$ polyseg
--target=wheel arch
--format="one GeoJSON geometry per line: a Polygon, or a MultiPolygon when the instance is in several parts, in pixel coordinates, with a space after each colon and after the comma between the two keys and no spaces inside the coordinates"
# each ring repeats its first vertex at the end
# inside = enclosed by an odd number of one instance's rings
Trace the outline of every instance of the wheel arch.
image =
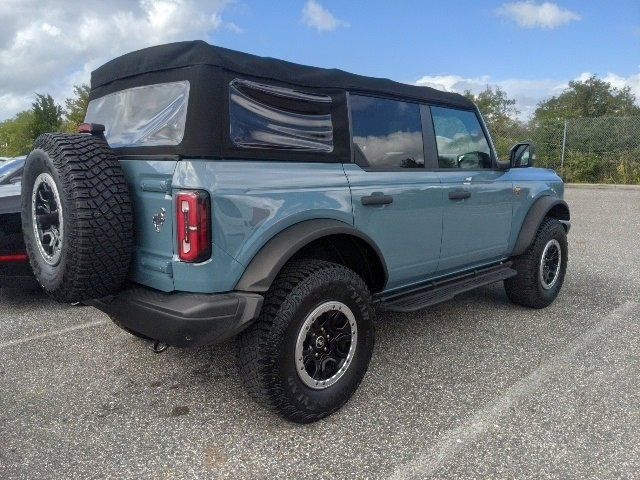
{"type": "Polygon", "coordinates": [[[567,203],[563,200],[559,198],[547,195],[536,200],[530,208],[523,222],[512,253],[515,256],[524,253],[531,244],[540,225],[545,217],[551,217],[562,221],[567,231],[569,227],[570,211],[567,203]]]}
{"type": "Polygon", "coordinates": [[[373,292],[378,292],[383,290],[388,278],[388,271],[381,251],[372,239],[349,224],[334,219],[316,219],[299,222],[281,231],[269,240],[265,244],[251,260],[235,287],[236,290],[251,292],[266,292],[284,265],[293,258],[313,258],[332,261],[345,265],[360,274],[373,292]]]}

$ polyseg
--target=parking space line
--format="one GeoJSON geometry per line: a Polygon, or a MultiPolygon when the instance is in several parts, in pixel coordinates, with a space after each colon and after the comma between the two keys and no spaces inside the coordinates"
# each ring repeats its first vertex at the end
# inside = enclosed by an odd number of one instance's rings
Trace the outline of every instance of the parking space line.
{"type": "Polygon", "coordinates": [[[0,343],[0,349],[17,345],[24,344],[29,342],[46,338],[53,337],[78,330],[89,328],[110,323],[106,320],[101,320],[103,321],[91,322],[77,325],[63,329],[18,339],[0,343]]]}
{"type": "Polygon", "coordinates": [[[507,413],[516,402],[528,396],[538,389],[544,382],[566,366],[583,350],[604,333],[614,328],[617,323],[629,319],[636,310],[640,314],[640,302],[627,301],[615,309],[598,324],[573,341],[568,348],[555,355],[530,374],[506,390],[505,394],[493,402],[479,410],[460,426],[446,431],[438,438],[431,448],[417,455],[412,461],[396,467],[391,478],[397,480],[416,478],[427,478],[431,476],[466,445],[474,441],[477,437],[497,423],[500,417],[507,413]]]}

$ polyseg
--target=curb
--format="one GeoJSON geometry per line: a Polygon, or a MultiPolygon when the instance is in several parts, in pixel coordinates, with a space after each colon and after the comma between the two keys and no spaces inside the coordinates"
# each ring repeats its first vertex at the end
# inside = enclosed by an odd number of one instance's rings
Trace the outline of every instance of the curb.
{"type": "Polygon", "coordinates": [[[595,189],[618,190],[631,190],[640,191],[640,185],[613,184],[601,184],[579,183],[565,183],[565,187],[571,188],[584,189],[595,189]]]}

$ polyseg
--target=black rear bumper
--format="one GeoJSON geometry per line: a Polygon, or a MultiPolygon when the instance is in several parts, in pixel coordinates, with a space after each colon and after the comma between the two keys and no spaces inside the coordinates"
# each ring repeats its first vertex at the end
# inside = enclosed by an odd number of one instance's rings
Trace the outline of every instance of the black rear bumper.
{"type": "Polygon", "coordinates": [[[191,347],[221,342],[235,335],[248,326],[259,314],[263,299],[261,295],[249,293],[237,292],[214,294],[203,294],[179,292],[166,293],[140,286],[133,286],[115,295],[88,301],[83,303],[93,306],[110,315],[124,328],[176,347],[191,347]]]}

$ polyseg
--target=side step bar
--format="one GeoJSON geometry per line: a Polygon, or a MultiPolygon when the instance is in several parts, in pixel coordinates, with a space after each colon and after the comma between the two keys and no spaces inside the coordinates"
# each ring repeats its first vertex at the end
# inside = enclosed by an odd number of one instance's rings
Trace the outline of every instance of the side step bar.
{"type": "Polygon", "coordinates": [[[451,278],[431,282],[411,290],[380,297],[381,306],[386,310],[400,312],[411,312],[448,300],[461,293],[514,276],[518,273],[511,267],[511,262],[506,262],[499,265],[476,270],[451,278]]]}

